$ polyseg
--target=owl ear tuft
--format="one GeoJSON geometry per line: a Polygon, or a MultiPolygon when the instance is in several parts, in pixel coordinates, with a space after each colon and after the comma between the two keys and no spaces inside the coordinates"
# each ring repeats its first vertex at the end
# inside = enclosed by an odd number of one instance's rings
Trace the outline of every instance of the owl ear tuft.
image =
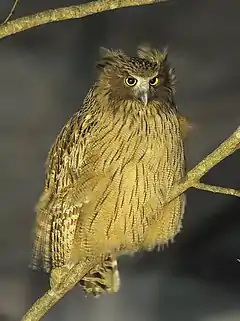
{"type": "Polygon", "coordinates": [[[100,59],[108,56],[111,56],[112,52],[112,50],[104,47],[100,47],[99,49],[99,53],[100,59]]]}
{"type": "Polygon", "coordinates": [[[168,47],[165,47],[163,51],[162,52],[156,49],[151,48],[151,46],[147,43],[142,43],[138,48],[137,53],[139,58],[145,59],[151,62],[153,62],[159,64],[160,64],[166,61],[167,60],[168,52],[168,47]]]}
{"type": "Polygon", "coordinates": [[[139,46],[137,52],[138,57],[143,59],[150,58],[149,55],[150,57],[151,48],[149,44],[148,43],[144,43],[140,45],[139,46]]]}
{"type": "Polygon", "coordinates": [[[162,56],[161,59],[163,60],[161,61],[166,61],[168,58],[168,46],[165,46],[163,49],[162,54],[161,52],[162,56]]]}
{"type": "Polygon", "coordinates": [[[99,54],[100,58],[98,62],[96,63],[96,67],[99,69],[103,69],[107,66],[109,66],[113,65],[116,61],[120,59],[124,59],[125,55],[121,50],[116,50],[108,49],[104,47],[100,47],[99,54]]]}

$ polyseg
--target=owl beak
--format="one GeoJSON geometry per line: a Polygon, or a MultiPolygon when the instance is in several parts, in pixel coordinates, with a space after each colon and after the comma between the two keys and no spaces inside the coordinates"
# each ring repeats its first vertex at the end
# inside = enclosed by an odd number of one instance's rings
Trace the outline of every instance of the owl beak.
{"type": "Polygon", "coordinates": [[[147,105],[148,101],[148,92],[146,91],[142,91],[144,92],[140,92],[139,95],[139,99],[144,105],[145,107],[147,105]]]}

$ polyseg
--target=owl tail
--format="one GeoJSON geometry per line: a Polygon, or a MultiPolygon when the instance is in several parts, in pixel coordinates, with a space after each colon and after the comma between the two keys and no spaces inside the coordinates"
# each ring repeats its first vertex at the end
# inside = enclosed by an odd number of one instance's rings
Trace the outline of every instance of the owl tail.
{"type": "Polygon", "coordinates": [[[86,275],[79,283],[83,289],[86,295],[92,295],[97,297],[106,292],[113,293],[118,291],[120,286],[120,280],[117,262],[117,260],[110,255],[102,264],[101,266],[97,266],[86,275]]]}

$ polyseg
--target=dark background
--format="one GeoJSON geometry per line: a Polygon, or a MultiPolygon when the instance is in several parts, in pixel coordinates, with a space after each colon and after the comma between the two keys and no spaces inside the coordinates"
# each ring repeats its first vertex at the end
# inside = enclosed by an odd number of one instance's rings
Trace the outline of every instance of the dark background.
{"type": "MultiPolygon", "coordinates": [[[[45,160],[49,149],[60,129],[70,116],[78,109],[86,92],[94,79],[94,62],[97,58],[99,46],[121,48],[131,53],[139,43],[147,41],[160,48],[165,45],[169,46],[170,58],[177,71],[178,81],[177,102],[181,111],[189,117],[195,126],[187,143],[187,155],[190,168],[198,162],[234,131],[240,122],[240,37],[239,0],[174,0],[169,3],[150,6],[128,8],[80,19],[45,25],[1,40],[0,45],[0,151],[1,203],[0,226],[0,321],[14,321],[19,319],[34,300],[48,289],[47,275],[30,271],[28,267],[31,244],[31,232],[35,216],[34,207],[43,186],[45,160]]],[[[99,321],[240,321],[240,263],[236,262],[240,254],[240,201],[236,198],[189,190],[188,202],[183,231],[176,239],[175,244],[159,253],[142,254],[121,259],[122,288],[118,294],[97,299],[86,299],[77,287],[52,309],[44,320],[99,321]]],[[[237,152],[208,173],[205,182],[236,188],[240,188],[240,153],[237,152]]],[[[51,8],[80,3],[76,1],[53,0],[40,1],[20,0],[13,18],[51,8]]],[[[2,20],[7,16],[13,1],[0,0],[0,16],[2,20]]]]}

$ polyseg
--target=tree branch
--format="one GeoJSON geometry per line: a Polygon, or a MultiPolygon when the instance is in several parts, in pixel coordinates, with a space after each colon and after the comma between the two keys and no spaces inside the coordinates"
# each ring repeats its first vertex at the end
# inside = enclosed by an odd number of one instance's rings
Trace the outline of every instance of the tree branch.
{"type": "Polygon", "coordinates": [[[23,17],[12,21],[8,21],[7,23],[0,26],[0,39],[17,33],[32,28],[45,24],[64,20],[81,18],[87,16],[106,11],[135,6],[154,4],[161,2],[165,2],[169,0],[97,0],[99,1],[94,1],[84,4],[48,10],[28,16],[23,17]]]}
{"type": "Polygon", "coordinates": [[[218,193],[240,197],[240,190],[230,189],[232,188],[226,188],[218,186],[209,185],[204,183],[198,182],[199,183],[194,183],[192,187],[198,189],[215,193],[218,193]]]}
{"type": "Polygon", "coordinates": [[[94,262],[86,261],[80,263],[76,265],[63,276],[61,281],[57,287],[46,292],[43,296],[39,298],[27,312],[24,316],[21,321],[37,321],[41,319],[59,300],[79,282],[93,267],[98,261],[94,262]]]}

